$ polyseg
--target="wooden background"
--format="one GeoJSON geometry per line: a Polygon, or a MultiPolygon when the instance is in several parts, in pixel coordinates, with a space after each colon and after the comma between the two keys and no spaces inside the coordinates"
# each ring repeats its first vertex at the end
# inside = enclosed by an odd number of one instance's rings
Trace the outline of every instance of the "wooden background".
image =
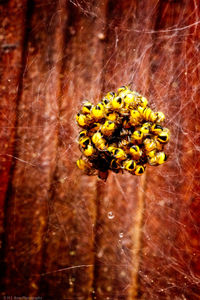
{"type": "Polygon", "coordinates": [[[44,299],[191,299],[200,299],[200,196],[199,183],[200,89],[199,85],[200,29],[200,6],[197,0],[162,1],[156,0],[100,0],[58,0],[0,0],[0,194],[1,298],[8,299],[12,296],[40,297],[44,299]],[[169,158],[167,163],[157,168],[150,167],[140,179],[127,174],[121,175],[110,175],[106,183],[96,178],[83,175],[74,164],[79,155],[76,139],[78,130],[75,123],[74,116],[84,98],[97,102],[104,93],[129,83],[136,90],[147,96],[152,106],[164,112],[167,117],[167,125],[171,131],[171,140],[168,148],[169,158]]]}

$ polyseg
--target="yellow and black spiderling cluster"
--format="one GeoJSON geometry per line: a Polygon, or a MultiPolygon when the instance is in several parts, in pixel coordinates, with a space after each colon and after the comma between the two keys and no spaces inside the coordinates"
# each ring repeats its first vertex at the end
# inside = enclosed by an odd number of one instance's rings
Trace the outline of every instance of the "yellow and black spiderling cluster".
{"type": "Polygon", "coordinates": [[[147,99],[138,93],[130,90],[128,86],[122,86],[115,92],[108,92],[99,103],[95,105],[88,101],[84,101],[81,109],[76,116],[77,123],[81,129],[78,139],[79,146],[82,153],[81,157],[77,161],[77,166],[88,175],[93,175],[98,172],[99,177],[106,180],[109,170],[117,173],[127,171],[134,175],[143,175],[147,164],[154,166],[162,164],[166,161],[167,157],[163,150],[165,145],[169,139],[169,130],[163,126],[165,115],[161,112],[154,112],[148,105],[147,99]]]}

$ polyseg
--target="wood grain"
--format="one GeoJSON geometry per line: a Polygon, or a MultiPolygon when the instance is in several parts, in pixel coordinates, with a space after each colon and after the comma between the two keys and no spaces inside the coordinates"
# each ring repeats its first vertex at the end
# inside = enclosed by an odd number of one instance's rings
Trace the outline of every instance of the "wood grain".
{"type": "Polygon", "coordinates": [[[42,260],[42,253],[43,235],[46,228],[46,223],[50,185],[55,168],[55,164],[57,141],[56,121],[58,117],[58,104],[60,64],[59,37],[58,33],[62,28],[59,17],[55,12],[58,8],[56,3],[53,2],[45,4],[41,1],[35,1],[31,7],[30,24],[27,49],[26,66],[23,76],[22,91],[17,111],[17,130],[15,156],[17,157],[14,168],[12,180],[12,186],[9,193],[7,213],[9,217],[6,224],[6,230],[7,236],[6,245],[5,260],[7,265],[6,278],[6,294],[15,296],[28,295],[33,296],[38,294],[38,283],[42,260]]]}
{"type": "Polygon", "coordinates": [[[47,290],[52,300],[56,297],[73,299],[78,296],[81,299],[91,299],[92,293],[92,287],[94,272],[94,227],[96,220],[96,178],[82,175],[76,167],[76,160],[80,155],[78,148],[77,141],[78,129],[75,125],[75,115],[84,99],[88,99],[93,102],[97,102],[101,92],[101,78],[103,47],[103,43],[99,38],[99,34],[104,32],[104,20],[106,4],[102,5],[100,1],[96,2],[91,2],[89,8],[89,13],[84,14],[81,8],[69,4],[67,8],[68,10],[68,19],[65,31],[65,35],[61,76],[62,80],[60,100],[59,104],[60,108],[59,121],[59,137],[57,153],[57,167],[52,188],[52,195],[48,226],[48,231],[45,246],[45,261],[44,278],[43,285],[45,294],[47,290]],[[54,273],[55,270],[59,271],[54,273]]]}
{"type": "Polygon", "coordinates": [[[0,142],[0,217],[0,246],[1,252],[4,251],[2,242],[4,231],[4,210],[6,206],[6,195],[9,183],[12,161],[14,153],[14,140],[16,128],[16,112],[18,99],[21,91],[21,81],[24,50],[25,28],[26,1],[19,1],[15,0],[8,3],[0,4],[0,21],[1,25],[0,32],[0,96],[1,99],[0,104],[0,142]]]}
{"type": "MultiPolygon", "coordinates": [[[[97,299],[104,299],[107,297],[113,299],[134,299],[137,294],[138,285],[137,284],[138,268],[140,259],[139,254],[144,203],[143,199],[143,195],[145,191],[145,183],[146,179],[145,175],[141,180],[128,174],[118,175],[111,174],[106,184],[100,182],[97,189],[98,201],[97,234],[96,232],[96,262],[95,283],[97,299]]],[[[150,51],[152,44],[152,39],[150,35],[145,33],[145,31],[152,30],[154,26],[157,1],[150,1],[147,6],[145,1],[140,1],[140,3],[124,1],[109,1],[109,5],[107,15],[107,34],[106,32],[107,45],[104,56],[104,84],[103,89],[105,93],[122,85],[126,84],[130,84],[135,90],[140,91],[145,95],[148,90],[148,70],[150,51]],[[127,19],[123,16],[129,16],[127,19]]]]}
{"type": "MultiPolygon", "coordinates": [[[[195,44],[198,39],[193,33],[198,31],[195,26],[191,29],[186,27],[195,22],[196,18],[193,7],[184,3],[165,2],[161,4],[159,8],[155,40],[151,61],[151,91],[157,106],[166,113],[171,133],[171,139],[168,150],[170,154],[169,161],[163,166],[148,173],[148,179],[145,197],[146,207],[144,220],[142,253],[140,275],[140,295],[142,299],[173,299],[183,297],[194,299],[198,299],[199,289],[196,282],[198,275],[193,273],[189,261],[193,261],[193,251],[189,241],[193,235],[186,232],[190,229],[193,233],[198,226],[197,220],[192,224],[191,215],[199,214],[199,210],[191,212],[191,204],[193,184],[197,179],[195,171],[195,166],[198,160],[198,153],[194,154],[197,134],[196,123],[198,119],[196,105],[189,99],[197,97],[196,92],[197,68],[193,71],[188,69],[191,64],[190,50],[194,55],[195,51],[191,50],[191,43],[195,44]],[[176,24],[185,29],[180,32],[176,24]]],[[[195,238],[195,233],[193,239],[196,249],[199,249],[199,242],[195,238]]]]}

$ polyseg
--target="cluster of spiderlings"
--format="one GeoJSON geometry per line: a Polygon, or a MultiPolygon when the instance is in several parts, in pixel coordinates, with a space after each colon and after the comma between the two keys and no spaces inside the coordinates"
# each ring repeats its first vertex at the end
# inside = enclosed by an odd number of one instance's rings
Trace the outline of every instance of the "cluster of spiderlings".
{"type": "Polygon", "coordinates": [[[91,175],[98,171],[101,173],[106,173],[110,170],[116,173],[127,171],[134,175],[141,175],[145,172],[146,164],[156,166],[165,162],[167,158],[163,150],[164,146],[169,141],[169,130],[162,126],[166,116],[161,112],[155,112],[148,106],[148,102],[146,98],[134,91],[131,91],[127,86],[123,86],[118,89],[117,93],[113,92],[109,92],[97,105],[93,105],[90,101],[85,101],[80,111],[76,116],[76,120],[78,124],[82,129],[79,134],[78,140],[80,149],[82,153],[81,157],[77,161],[77,166],[87,174],[91,175]]]}

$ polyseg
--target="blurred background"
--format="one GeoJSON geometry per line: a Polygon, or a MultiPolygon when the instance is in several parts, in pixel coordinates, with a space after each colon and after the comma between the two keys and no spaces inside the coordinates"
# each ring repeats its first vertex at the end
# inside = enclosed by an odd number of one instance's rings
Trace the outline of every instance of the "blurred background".
{"type": "Polygon", "coordinates": [[[20,299],[24,296],[34,299],[174,299],[192,300],[200,299],[200,190],[199,186],[200,152],[200,88],[199,83],[200,67],[200,5],[198,0],[139,0],[58,0],[0,0],[0,203],[0,241],[1,299],[20,299]],[[147,97],[153,109],[163,111],[166,116],[166,126],[171,130],[171,138],[167,151],[169,157],[167,163],[156,168],[150,166],[140,179],[129,174],[110,174],[106,182],[82,174],[75,163],[80,154],[77,142],[78,129],[74,117],[85,97],[96,104],[106,92],[114,90],[127,83],[135,90],[147,97]]]}

